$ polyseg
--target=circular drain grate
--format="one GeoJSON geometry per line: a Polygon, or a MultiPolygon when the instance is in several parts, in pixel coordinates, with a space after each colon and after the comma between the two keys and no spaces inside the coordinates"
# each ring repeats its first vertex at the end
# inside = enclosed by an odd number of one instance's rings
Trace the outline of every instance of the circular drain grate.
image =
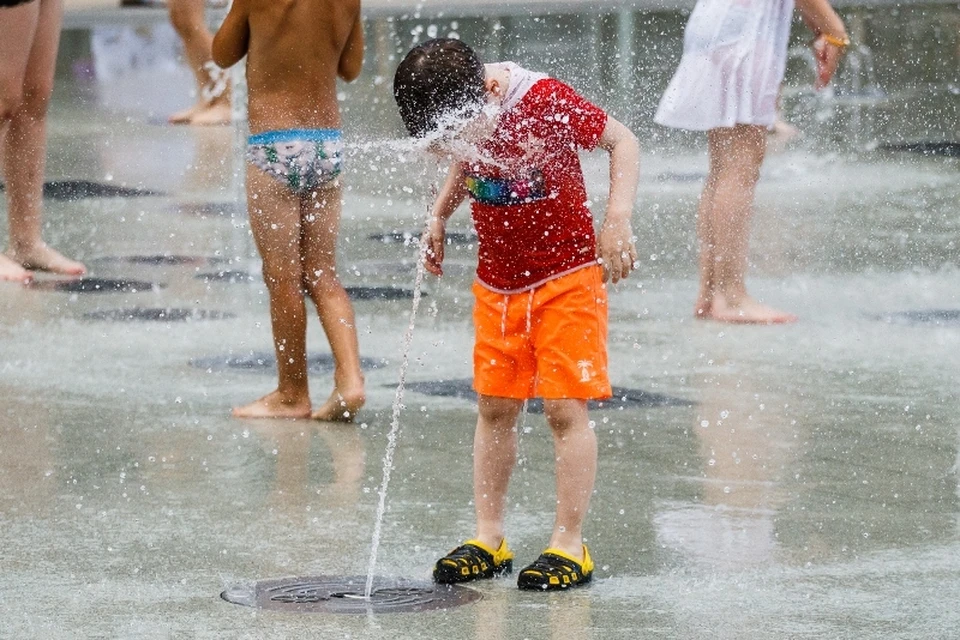
{"type": "Polygon", "coordinates": [[[253,585],[232,587],[221,594],[222,599],[235,604],[268,610],[304,613],[369,613],[416,612],[452,608],[482,600],[482,594],[469,588],[453,585],[441,585],[430,582],[421,582],[375,578],[369,601],[364,598],[366,576],[337,577],[333,576],[311,576],[259,581],[253,585]]]}
{"type": "Polygon", "coordinates": [[[154,290],[162,287],[162,285],[142,281],[119,279],[86,277],[72,280],[44,280],[36,281],[30,285],[31,288],[44,291],[52,291],[72,293],[134,293],[154,290]]]}
{"type": "MultiPolygon", "coordinates": [[[[274,354],[270,352],[251,352],[247,355],[237,356],[232,355],[197,358],[190,361],[192,366],[210,371],[221,371],[229,369],[234,369],[267,372],[272,373],[276,371],[276,360],[274,354]]],[[[331,354],[308,354],[307,362],[308,370],[312,373],[321,373],[333,371],[335,367],[335,363],[331,354]]],[[[384,359],[377,359],[366,357],[360,357],[361,366],[364,370],[377,369],[389,363],[384,359]]]]}
{"type": "Polygon", "coordinates": [[[152,266],[199,266],[220,264],[229,261],[224,258],[169,254],[149,255],[105,256],[93,260],[99,263],[122,263],[152,266]]]}
{"type": "Polygon", "coordinates": [[[116,321],[141,321],[178,322],[202,320],[212,320],[231,319],[235,317],[233,313],[210,310],[185,308],[142,308],[137,307],[128,309],[118,309],[86,313],[83,317],[89,320],[116,321]]]}
{"type": "Polygon", "coordinates": [[[889,324],[906,325],[945,326],[960,326],[960,309],[932,309],[930,310],[902,311],[873,317],[889,324]]]}
{"type": "MultiPolygon", "coordinates": [[[[349,286],[344,288],[351,300],[394,300],[411,299],[415,296],[413,290],[394,287],[360,286],[349,286]]],[[[421,295],[426,296],[426,292],[421,292],[421,295]]]]}
{"type": "Polygon", "coordinates": [[[222,271],[199,273],[195,277],[206,282],[221,282],[232,283],[253,282],[259,278],[249,272],[241,270],[222,270],[222,271]]]}

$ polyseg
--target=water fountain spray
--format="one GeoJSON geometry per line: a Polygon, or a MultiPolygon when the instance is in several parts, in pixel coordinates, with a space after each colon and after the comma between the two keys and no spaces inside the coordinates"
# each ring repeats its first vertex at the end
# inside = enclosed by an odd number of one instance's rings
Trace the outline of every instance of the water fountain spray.
{"type": "MultiPolygon", "coordinates": [[[[409,356],[415,325],[415,320],[421,297],[422,284],[426,270],[425,265],[427,246],[426,238],[422,235],[420,239],[412,306],[409,323],[404,337],[398,384],[392,409],[391,427],[387,437],[387,444],[384,460],[382,481],[378,493],[379,499],[372,538],[364,597],[369,602],[373,589],[374,575],[386,506],[386,497],[392,469],[394,455],[400,430],[400,415],[403,405],[403,399],[405,376],[409,361],[409,356]]],[[[436,186],[430,190],[434,201],[436,197],[436,186]]]]}

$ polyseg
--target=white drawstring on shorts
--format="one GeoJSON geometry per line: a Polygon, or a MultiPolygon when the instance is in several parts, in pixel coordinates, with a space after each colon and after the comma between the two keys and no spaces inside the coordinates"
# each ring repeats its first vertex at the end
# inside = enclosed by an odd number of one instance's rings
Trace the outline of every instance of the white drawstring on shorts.
{"type": "MultiPolygon", "coordinates": [[[[501,337],[505,338],[506,334],[509,300],[510,302],[510,294],[504,294],[502,305],[501,328],[501,337]]],[[[530,288],[528,298],[528,305],[526,313],[526,332],[529,336],[531,332],[532,326],[532,312],[535,290],[530,288]]]]}

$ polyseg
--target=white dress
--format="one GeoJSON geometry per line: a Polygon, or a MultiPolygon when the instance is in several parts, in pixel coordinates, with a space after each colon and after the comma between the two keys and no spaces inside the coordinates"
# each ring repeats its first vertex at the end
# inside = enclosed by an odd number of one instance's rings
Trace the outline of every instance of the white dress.
{"type": "Polygon", "coordinates": [[[777,97],[784,73],[794,4],[794,0],[698,0],[685,27],[683,54],[679,65],[660,102],[654,121],[664,126],[692,130],[706,130],[743,124],[770,126],[775,122],[777,97]]]}

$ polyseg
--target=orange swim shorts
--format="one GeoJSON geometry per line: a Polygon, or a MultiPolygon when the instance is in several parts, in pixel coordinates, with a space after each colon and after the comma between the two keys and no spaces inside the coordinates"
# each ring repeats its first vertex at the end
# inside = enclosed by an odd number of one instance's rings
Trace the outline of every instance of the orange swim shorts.
{"type": "Polygon", "coordinates": [[[493,292],[476,281],[472,287],[475,298],[474,319],[476,338],[474,353],[474,388],[481,395],[522,399],[537,397],[552,399],[601,399],[610,397],[611,389],[607,368],[607,295],[600,266],[589,266],[549,281],[529,291],[508,294],[493,292]]]}

